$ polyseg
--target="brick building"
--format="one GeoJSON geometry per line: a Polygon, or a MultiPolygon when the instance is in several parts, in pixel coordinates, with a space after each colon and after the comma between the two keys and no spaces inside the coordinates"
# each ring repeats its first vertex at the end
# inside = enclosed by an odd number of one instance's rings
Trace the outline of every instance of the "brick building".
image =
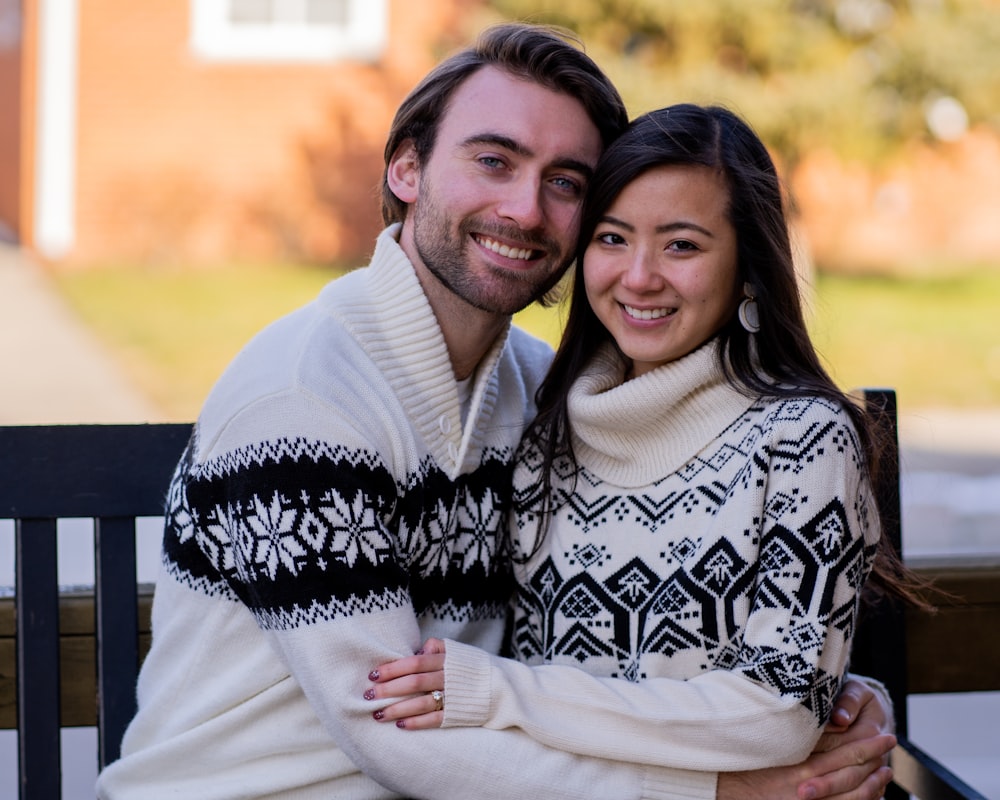
{"type": "Polygon", "coordinates": [[[352,259],[366,252],[380,226],[377,192],[385,133],[399,100],[437,59],[467,37],[462,22],[467,0],[145,0],[0,0],[0,237],[16,241],[45,260],[76,263],[126,259],[197,262],[231,258],[294,257],[315,260],[352,259]]]}

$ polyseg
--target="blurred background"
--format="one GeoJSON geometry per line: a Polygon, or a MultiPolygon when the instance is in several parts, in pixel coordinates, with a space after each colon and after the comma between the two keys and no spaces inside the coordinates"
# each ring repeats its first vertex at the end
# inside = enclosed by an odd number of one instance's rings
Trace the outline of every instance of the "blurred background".
{"type": "MultiPolygon", "coordinates": [[[[255,331],[313,296],[327,280],[365,262],[381,225],[377,200],[384,138],[397,104],[430,67],[493,21],[526,19],[571,27],[621,90],[632,115],[678,101],[726,104],[749,120],[768,144],[783,174],[813,336],[834,377],[845,387],[892,386],[900,395],[906,557],[1000,558],[1000,0],[275,0],[0,0],[0,424],[192,420],[217,374],[255,331]]],[[[985,793],[1000,798],[999,698],[983,693],[962,699],[920,698],[911,714],[913,737],[985,793]]],[[[64,583],[91,581],[83,537],[67,534],[64,583]]],[[[554,342],[559,335],[560,311],[531,308],[517,321],[554,342]]],[[[12,533],[0,523],[0,587],[13,584],[12,533]]],[[[0,775],[14,777],[8,741],[0,731],[0,775]]],[[[156,532],[151,533],[149,564],[156,562],[156,532]]],[[[84,764],[81,796],[91,790],[84,764]]]]}

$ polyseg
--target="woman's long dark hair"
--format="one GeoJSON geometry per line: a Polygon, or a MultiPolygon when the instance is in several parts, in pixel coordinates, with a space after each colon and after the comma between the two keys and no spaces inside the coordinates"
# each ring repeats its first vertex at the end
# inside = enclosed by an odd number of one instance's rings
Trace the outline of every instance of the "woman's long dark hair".
{"type": "MultiPolygon", "coordinates": [[[[590,182],[584,206],[567,324],[550,370],[536,394],[538,413],[525,435],[542,453],[540,483],[530,495],[541,504],[540,543],[553,507],[552,474],[557,458],[574,458],[569,428],[567,399],[571,385],[598,347],[614,340],[588,303],[583,278],[583,257],[601,218],[626,186],[650,169],[666,165],[699,165],[716,169],[723,175],[729,191],[729,218],[737,237],[738,286],[748,283],[757,302],[761,330],[748,334],[734,312],[718,334],[722,370],[733,387],[751,396],[826,398],[844,408],[856,428],[873,485],[882,462],[884,446],[867,412],[839,389],[823,367],[808,335],[798,288],[779,177],[767,149],[747,123],[726,108],[680,104],[642,115],[606,150],[590,182]]],[[[909,578],[894,551],[883,537],[869,585],[877,592],[914,599],[909,578]]]]}

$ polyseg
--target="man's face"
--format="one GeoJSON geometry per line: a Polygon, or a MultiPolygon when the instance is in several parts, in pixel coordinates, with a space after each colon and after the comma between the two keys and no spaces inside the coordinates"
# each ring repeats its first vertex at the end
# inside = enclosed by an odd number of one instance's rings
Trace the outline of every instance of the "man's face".
{"type": "Polygon", "coordinates": [[[433,149],[422,165],[405,145],[393,160],[409,158],[410,195],[401,198],[410,203],[400,242],[429,289],[426,272],[469,305],[492,314],[511,315],[552,288],[572,260],[579,227],[579,214],[587,183],[603,147],[599,132],[578,100],[491,67],[483,67],[464,81],[456,90],[440,123],[433,149]]]}

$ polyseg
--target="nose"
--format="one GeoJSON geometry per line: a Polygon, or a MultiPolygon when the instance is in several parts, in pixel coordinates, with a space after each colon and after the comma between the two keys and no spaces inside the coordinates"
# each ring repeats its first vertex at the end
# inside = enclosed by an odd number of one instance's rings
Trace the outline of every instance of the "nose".
{"type": "Polygon", "coordinates": [[[640,293],[660,291],[664,288],[665,280],[657,265],[655,255],[648,248],[642,247],[636,249],[627,263],[620,279],[621,285],[628,290],[640,293]]]}
{"type": "Polygon", "coordinates": [[[523,230],[530,230],[538,228],[542,225],[545,216],[542,204],[542,189],[540,179],[535,176],[525,175],[507,183],[502,190],[502,195],[497,207],[497,213],[501,216],[514,222],[523,230]]]}

